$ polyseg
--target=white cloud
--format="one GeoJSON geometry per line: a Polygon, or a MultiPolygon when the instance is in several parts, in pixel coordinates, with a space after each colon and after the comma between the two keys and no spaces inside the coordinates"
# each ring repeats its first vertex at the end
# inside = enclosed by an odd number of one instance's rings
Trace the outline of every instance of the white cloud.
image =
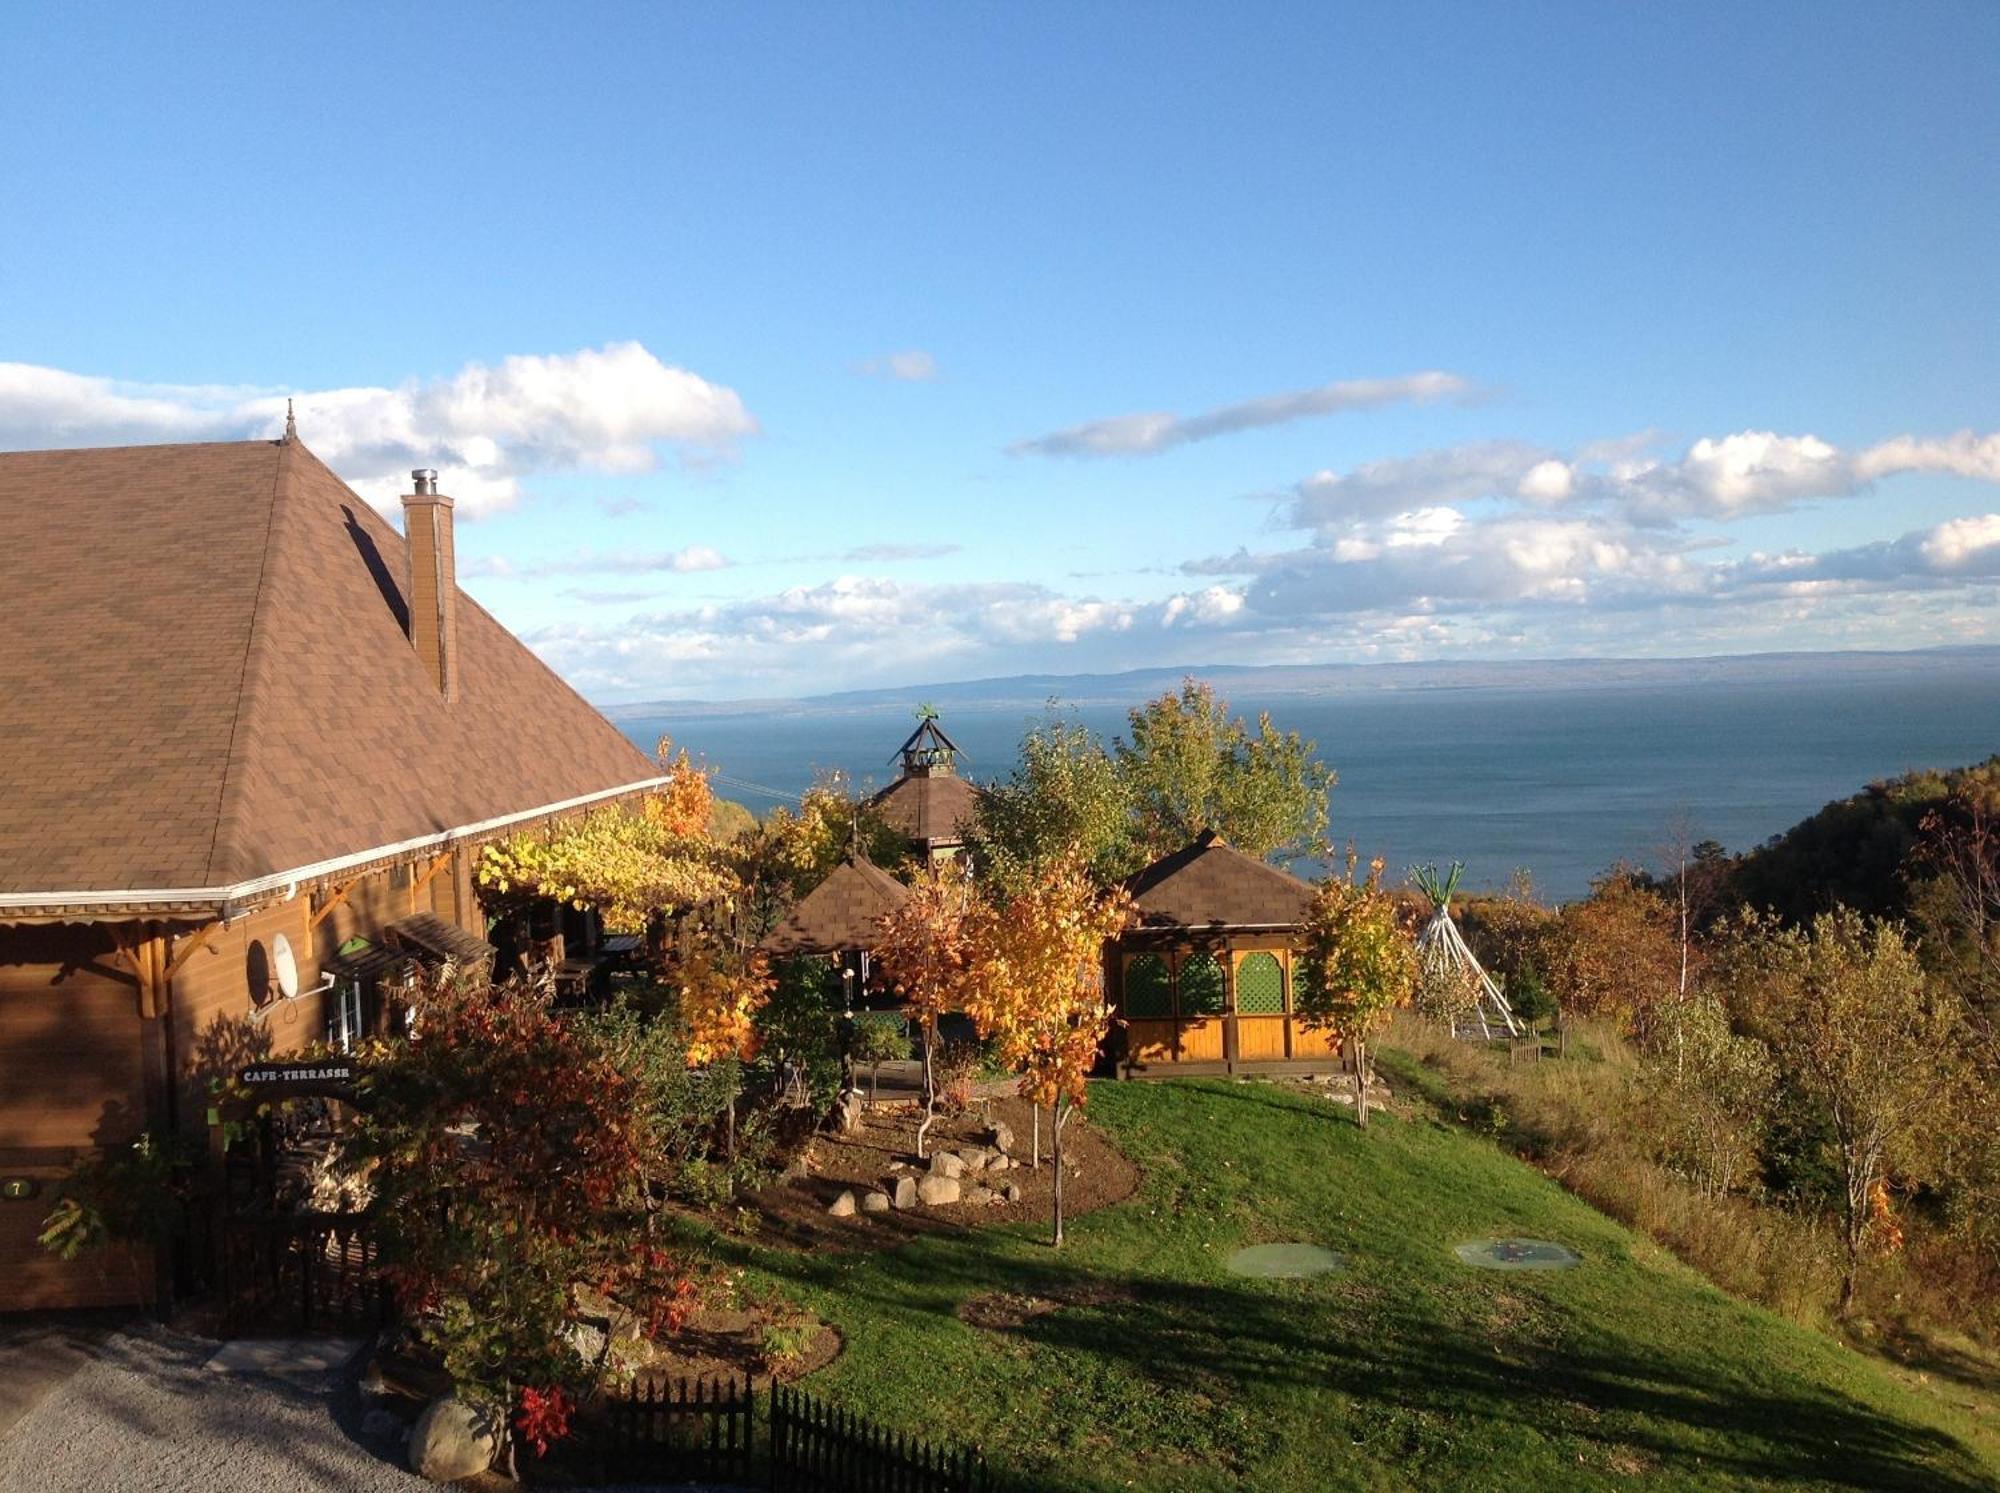
{"type": "MultiPolygon", "coordinates": [[[[661,445],[692,454],[726,453],[758,427],[735,391],[662,362],[637,342],[624,342],[562,355],[509,357],[494,365],[470,364],[448,378],[402,385],[296,392],[293,397],[302,440],[370,502],[392,511],[413,467],[438,468],[441,486],[472,515],[509,506],[518,501],[523,477],[573,469],[628,473],[654,468],[661,445]]],[[[0,365],[0,443],[12,448],[140,442],[271,438],[282,431],[287,395],[270,389],[129,383],[19,363],[0,365]]]]}
{"type": "Polygon", "coordinates": [[[1919,551],[1930,565],[1942,573],[1976,568],[2000,570],[2000,514],[1990,513],[1947,521],[1934,528],[1917,543],[1919,551]]]}
{"type": "Polygon", "coordinates": [[[945,557],[961,552],[964,547],[956,543],[912,543],[876,542],[857,546],[847,551],[842,558],[848,563],[858,564],[913,561],[945,557]]]}
{"type": "Polygon", "coordinates": [[[1568,456],[1509,440],[1466,444],[1362,465],[1345,472],[1322,470],[1294,484],[1283,511],[1287,525],[1334,536],[1358,521],[1429,506],[1466,504],[1483,500],[1541,508],[1594,507],[1638,523],[1664,526],[1692,519],[1722,520],[1785,511],[1807,501],[1862,495],[1877,479],[1929,472],[2000,483],[2000,435],[1965,432],[1938,440],[1904,435],[1857,452],[1844,451],[1819,437],[1749,430],[1695,441],[1678,458],[1660,457],[1633,439],[1587,446],[1568,456]]]}
{"type": "Polygon", "coordinates": [[[940,371],[937,361],[931,353],[918,349],[908,349],[869,359],[860,365],[860,371],[867,375],[885,377],[906,382],[928,382],[937,378],[940,371]]]}
{"type": "Polygon", "coordinates": [[[1164,412],[1147,412],[1099,419],[1010,445],[1011,454],[1086,457],[1145,455],[1218,436],[1330,414],[1407,403],[1424,403],[1472,394],[1474,385],[1460,375],[1435,370],[1397,377],[1338,381],[1314,388],[1271,395],[1188,416],[1164,412]]]}
{"type": "Polygon", "coordinates": [[[722,570],[733,564],[721,552],[707,545],[690,545],[677,550],[658,552],[622,552],[605,554],[587,550],[568,556],[517,563],[503,556],[488,556],[467,562],[460,568],[465,575],[521,579],[532,579],[558,575],[603,573],[607,574],[694,573],[722,570]]]}

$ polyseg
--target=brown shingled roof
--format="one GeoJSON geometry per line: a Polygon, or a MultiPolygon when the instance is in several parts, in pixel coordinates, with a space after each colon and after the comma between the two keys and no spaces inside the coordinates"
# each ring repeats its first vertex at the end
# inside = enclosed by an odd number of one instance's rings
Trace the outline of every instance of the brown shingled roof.
{"type": "Polygon", "coordinates": [[[979,792],[970,782],[953,774],[904,775],[869,800],[869,806],[895,831],[910,840],[924,845],[961,843],[970,830],[979,792]]]}
{"type": "Polygon", "coordinates": [[[906,886],[859,854],[848,857],[821,884],[796,904],[782,922],[758,944],[761,951],[772,954],[832,953],[875,946],[881,918],[902,905],[909,895],[906,886]]]}
{"type": "Polygon", "coordinates": [[[406,555],[403,537],[297,441],[0,453],[0,554],[7,569],[6,642],[0,649],[0,892],[226,887],[655,778],[658,768],[461,590],[457,600],[462,696],[448,705],[434,689],[404,631],[406,555]]]}
{"type": "Polygon", "coordinates": [[[1297,878],[1231,846],[1213,831],[1206,831],[1190,845],[1155,862],[1129,878],[1124,885],[1134,898],[1143,927],[1290,928],[1303,923],[1313,894],[1311,887],[1297,878]]]}

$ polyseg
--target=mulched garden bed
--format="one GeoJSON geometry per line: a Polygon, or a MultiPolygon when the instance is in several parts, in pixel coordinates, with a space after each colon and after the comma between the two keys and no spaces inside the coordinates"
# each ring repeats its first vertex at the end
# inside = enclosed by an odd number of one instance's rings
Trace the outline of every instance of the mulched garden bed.
{"type": "MultiPolygon", "coordinates": [[[[1044,1110],[1041,1167],[1030,1165],[1034,1118],[1027,1102],[1011,1096],[978,1101],[962,1115],[938,1118],[928,1135],[928,1151],[983,1144],[989,1124],[1001,1120],[1013,1131],[1012,1165],[997,1177],[970,1176],[964,1180],[991,1186],[1010,1181],[1021,1189],[1019,1201],[984,1203],[963,1202],[836,1218],[826,1210],[844,1190],[860,1196],[898,1175],[923,1176],[925,1167],[916,1160],[916,1129],[922,1113],[913,1105],[884,1106],[867,1114],[853,1135],[822,1134],[814,1138],[807,1152],[808,1174],[796,1180],[771,1184],[743,1200],[761,1240],[804,1248],[887,1248],[924,1234],[1009,1222],[1046,1222],[1052,1214],[1053,1169],[1048,1154],[1048,1116],[1044,1110]]],[[[1138,1188],[1140,1172],[1080,1111],[1065,1125],[1065,1215],[1072,1218],[1125,1200],[1138,1188]]]]}

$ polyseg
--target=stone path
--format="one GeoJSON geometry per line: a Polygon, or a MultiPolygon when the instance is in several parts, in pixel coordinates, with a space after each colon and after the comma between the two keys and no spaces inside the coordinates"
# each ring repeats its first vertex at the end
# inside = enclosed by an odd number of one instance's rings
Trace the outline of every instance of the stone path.
{"type": "Polygon", "coordinates": [[[216,1366],[217,1343],[139,1326],[92,1345],[86,1358],[0,1436],[0,1493],[278,1493],[282,1490],[337,1490],[341,1493],[410,1493],[430,1486],[401,1468],[397,1446],[368,1444],[359,1432],[360,1404],[342,1373],[279,1348],[234,1349],[216,1366]]]}

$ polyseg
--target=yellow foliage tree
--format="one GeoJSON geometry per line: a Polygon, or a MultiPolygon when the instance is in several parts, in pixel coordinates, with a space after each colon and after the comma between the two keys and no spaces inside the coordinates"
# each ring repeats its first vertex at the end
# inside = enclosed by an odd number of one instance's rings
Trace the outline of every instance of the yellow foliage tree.
{"type": "Polygon", "coordinates": [[[1053,1106],[1054,1245],[1064,1239],[1062,1134],[1072,1107],[1087,1102],[1087,1078],[1111,1021],[1103,983],[1103,946],[1126,926],[1131,915],[1130,897],[1120,889],[1106,894],[1098,888],[1081,853],[1073,851],[1033,871],[1002,902],[979,904],[969,938],[971,953],[967,1009],[980,1029],[994,1041],[1001,1060],[1021,1074],[1020,1093],[1033,1104],[1053,1106]]]}
{"type": "Polygon", "coordinates": [[[1303,958],[1294,996],[1305,1025],[1332,1032],[1350,1045],[1354,1056],[1357,1123],[1367,1125],[1367,1089],[1370,1076],[1369,1040],[1397,1008],[1411,1003],[1419,979],[1419,958],[1405,914],[1381,887],[1382,859],[1372,860],[1365,881],[1355,879],[1356,857],[1350,852],[1344,876],[1329,875],[1315,892],[1303,931],[1303,958]]]}
{"type": "Polygon", "coordinates": [[[918,1022],[923,1062],[925,1117],[918,1130],[917,1151],[922,1159],[936,1107],[935,1058],[940,1017],[951,1011],[965,1008],[972,997],[971,980],[975,902],[972,885],[964,867],[946,861],[917,875],[905,903],[883,918],[875,958],[888,980],[907,999],[918,1022]]]}

